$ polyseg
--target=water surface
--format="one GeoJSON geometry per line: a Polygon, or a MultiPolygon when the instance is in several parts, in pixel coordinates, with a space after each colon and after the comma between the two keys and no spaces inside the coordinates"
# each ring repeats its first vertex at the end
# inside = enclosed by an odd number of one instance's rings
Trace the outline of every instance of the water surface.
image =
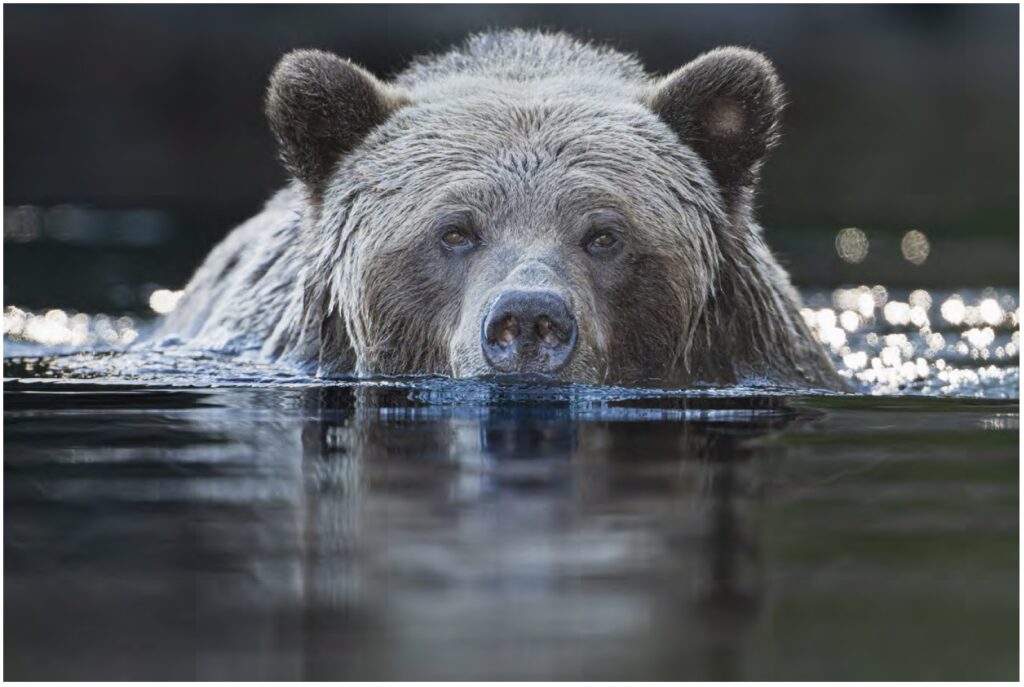
{"type": "Polygon", "coordinates": [[[137,319],[7,309],[4,365],[5,679],[38,679],[1015,679],[1018,670],[1019,330],[1014,292],[960,293],[964,311],[945,305],[953,294],[919,295],[891,293],[866,316],[865,291],[808,293],[806,315],[852,384],[850,395],[766,386],[654,390],[453,382],[441,379],[317,380],[286,369],[194,351],[122,350],[146,332],[137,319]]]}

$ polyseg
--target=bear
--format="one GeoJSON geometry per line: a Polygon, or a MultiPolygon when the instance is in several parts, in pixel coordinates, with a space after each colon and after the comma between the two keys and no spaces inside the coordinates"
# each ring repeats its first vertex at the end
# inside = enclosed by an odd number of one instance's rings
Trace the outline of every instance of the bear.
{"type": "Polygon", "coordinates": [[[773,65],[759,52],[731,46],[709,51],[666,76],[649,75],[636,57],[560,33],[514,30],[476,34],[449,52],[417,59],[389,82],[332,53],[303,49],[286,54],[273,70],[266,95],[265,112],[290,182],[213,250],[188,284],[179,305],[156,329],[158,341],[289,364],[321,377],[427,374],[459,378],[537,378],[581,384],[665,387],[765,383],[842,390],[843,382],[800,314],[800,300],[787,274],[767,247],[752,206],[765,155],[777,144],[785,93],[773,65]]]}

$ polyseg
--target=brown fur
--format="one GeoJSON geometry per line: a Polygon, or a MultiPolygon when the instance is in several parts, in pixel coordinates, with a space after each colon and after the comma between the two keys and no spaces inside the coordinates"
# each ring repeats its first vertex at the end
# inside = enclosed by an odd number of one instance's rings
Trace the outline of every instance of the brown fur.
{"type": "Polygon", "coordinates": [[[841,386],[831,364],[802,321],[798,297],[764,242],[751,206],[760,166],[777,139],[783,92],[770,62],[753,52],[729,47],[708,53],[666,78],[647,78],[632,58],[557,35],[514,32],[479,36],[448,55],[419,61],[392,84],[384,84],[356,66],[324,53],[306,50],[286,56],[272,78],[266,108],[285,163],[297,181],[200,269],[181,306],[162,328],[200,345],[288,360],[326,375],[432,373],[463,377],[492,373],[481,349],[481,325],[492,302],[509,290],[546,290],[568,303],[580,331],[572,357],[557,376],[571,381],[675,386],[700,382],[731,383],[753,378],[834,388],[841,386]],[[620,238],[608,251],[591,252],[589,237],[608,232],[620,238]],[[450,250],[439,239],[453,229],[472,239],[464,249],[450,250]]]}

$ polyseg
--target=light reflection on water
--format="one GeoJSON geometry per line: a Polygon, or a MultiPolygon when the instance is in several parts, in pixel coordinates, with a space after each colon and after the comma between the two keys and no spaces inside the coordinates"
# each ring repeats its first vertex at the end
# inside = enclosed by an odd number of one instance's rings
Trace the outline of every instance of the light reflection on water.
{"type": "MultiPolygon", "coordinates": [[[[992,288],[951,292],[925,290],[892,291],[878,284],[826,290],[809,290],[804,293],[806,306],[800,311],[809,327],[831,354],[840,374],[852,382],[854,390],[879,395],[910,394],[1019,398],[1020,312],[1017,290],[992,288]]],[[[11,305],[4,310],[5,357],[32,358],[52,354],[82,353],[61,359],[61,375],[168,384],[238,384],[272,382],[319,383],[275,366],[244,360],[233,360],[186,351],[170,351],[157,355],[130,345],[143,340],[151,319],[70,313],[57,309],[34,313],[11,305]],[[128,355],[96,359],[89,351],[126,351],[128,355]]],[[[159,314],[174,309],[181,292],[158,288],[150,298],[151,308],[159,314]]]]}
{"type": "Polygon", "coordinates": [[[881,285],[834,289],[827,298],[825,292],[808,292],[802,314],[806,323],[832,354],[840,374],[857,384],[858,388],[873,394],[889,395],[902,393],[1019,398],[1020,311],[1017,291],[990,289],[952,293],[917,289],[907,292],[890,291],[881,285]]]}

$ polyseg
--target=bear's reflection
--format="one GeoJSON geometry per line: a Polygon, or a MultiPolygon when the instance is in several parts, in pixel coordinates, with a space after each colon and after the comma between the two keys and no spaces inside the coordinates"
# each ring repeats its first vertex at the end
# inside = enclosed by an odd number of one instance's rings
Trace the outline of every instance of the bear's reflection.
{"type": "Polygon", "coordinates": [[[5,598],[11,623],[20,628],[5,648],[35,676],[118,678],[522,678],[729,678],[744,661],[736,657],[766,595],[758,551],[762,474],[773,462],[763,435],[797,418],[781,399],[741,398],[594,400],[563,391],[542,394],[461,384],[439,392],[385,387],[180,391],[139,395],[72,394],[13,396],[5,409],[5,573],[5,598]]]}
{"type": "Polygon", "coordinates": [[[767,450],[753,440],[794,418],[779,399],[649,399],[591,407],[567,398],[526,399],[500,398],[457,407],[423,402],[407,392],[328,389],[313,393],[309,403],[321,413],[303,431],[307,481],[305,607],[315,620],[306,637],[305,656],[310,677],[339,676],[431,678],[599,678],[678,675],[726,678],[745,625],[755,616],[762,593],[757,544],[758,474],[767,450]]]}

